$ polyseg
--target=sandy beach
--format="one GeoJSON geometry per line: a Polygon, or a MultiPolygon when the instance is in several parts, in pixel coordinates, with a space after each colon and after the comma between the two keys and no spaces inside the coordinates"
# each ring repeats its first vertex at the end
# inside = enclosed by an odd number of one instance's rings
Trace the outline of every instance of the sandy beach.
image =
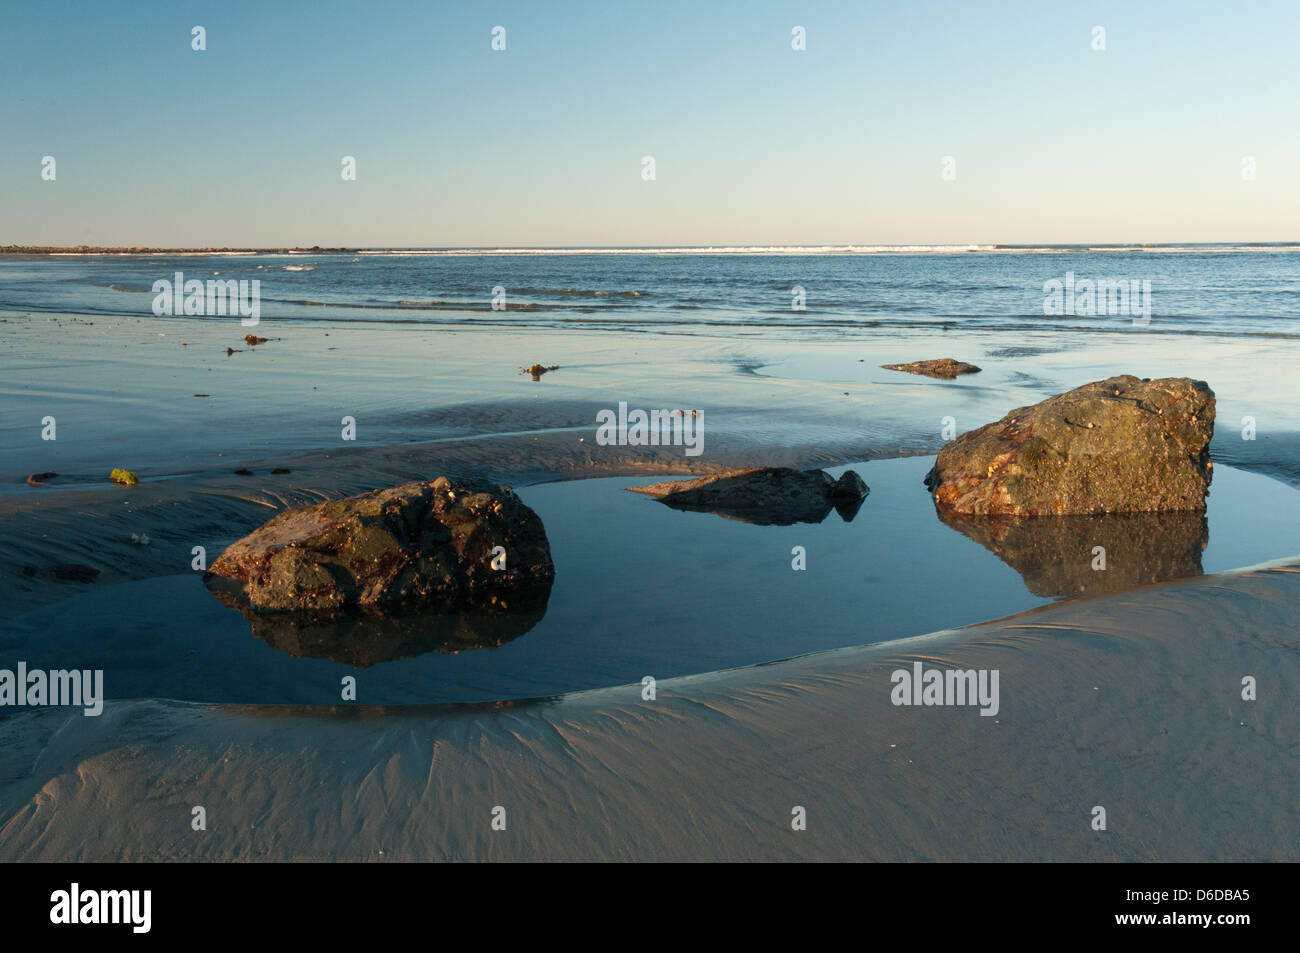
{"type": "Polygon", "coordinates": [[[100,719],[50,710],[3,719],[0,855],[12,860],[334,860],[361,861],[474,860],[1296,861],[1296,810],[1296,699],[1287,687],[1300,676],[1294,616],[1300,597],[1300,563],[1291,562],[1145,589],[1125,596],[1062,605],[990,623],[901,641],[662,682],[652,702],[634,684],[534,702],[488,707],[324,708],[202,706],[156,700],[110,702],[100,719]],[[971,709],[897,707],[890,702],[891,671],[917,663],[1001,670],[1002,706],[995,718],[971,709]],[[208,831],[194,833],[187,824],[194,805],[207,808],[208,831]],[[1241,700],[1244,675],[1258,678],[1258,701],[1241,700]],[[795,807],[806,808],[807,830],[790,828],[795,807]],[[1107,830],[1091,829],[1096,806],[1107,809],[1107,830]],[[496,807],[505,807],[506,830],[491,827],[496,807]]]}
{"type": "MultiPolygon", "coordinates": [[[[910,637],[857,645],[850,622],[833,651],[659,680],[653,701],[633,682],[552,697],[469,705],[206,704],[171,696],[109,697],[99,718],[59,709],[9,711],[0,722],[0,857],[9,860],[486,860],[1293,861],[1297,783],[1294,730],[1300,567],[1284,549],[1268,567],[1193,577],[910,637]],[[991,718],[970,707],[906,707],[891,702],[891,673],[913,665],[1000,672],[1001,707],[991,718]],[[193,807],[206,808],[207,831],[189,829],[193,807]],[[1243,677],[1258,680],[1258,699],[1242,700],[1243,677]],[[792,810],[806,809],[806,830],[792,830],[792,810]],[[506,830],[492,828],[494,808],[505,807],[506,830]],[[1106,830],[1092,829],[1096,806],[1106,809],[1106,830]]],[[[0,507],[7,626],[72,597],[183,573],[196,538],[218,550],[285,508],[439,474],[480,476],[523,488],[594,477],[695,474],[751,464],[830,467],[932,453],[942,442],[933,425],[945,412],[976,421],[1134,362],[1133,344],[999,358],[994,342],[954,332],[957,349],[988,367],[980,376],[936,383],[878,369],[877,364],[916,355],[916,341],[872,342],[870,371],[850,348],[782,343],[778,360],[754,345],[661,342],[630,355],[608,336],[530,331],[509,354],[484,357],[486,332],[409,332],[408,356],[436,346],[451,374],[439,382],[414,356],[390,361],[386,394],[366,384],[367,332],[284,326],[268,345],[226,356],[230,326],[7,313],[11,436],[52,397],[35,386],[47,373],[35,356],[112,370],[64,381],[59,426],[96,437],[10,452],[0,507]],[[709,408],[708,454],[692,460],[677,447],[599,447],[592,440],[595,411],[635,367],[634,401],[709,408]],[[357,446],[339,446],[335,421],[349,409],[368,424],[357,446]],[[333,347],[353,348],[362,365],[353,378],[327,376],[333,347]],[[70,562],[99,570],[91,584],[50,580],[47,568],[70,562]],[[540,351],[562,366],[536,383],[516,369],[540,351]],[[143,482],[126,490],[104,482],[109,465],[138,468],[143,482]],[[24,486],[23,470],[60,472],[47,486],[24,486]],[[303,395],[329,381],[332,408],[303,395]]],[[[1295,411],[1257,379],[1260,344],[1216,345],[1178,358],[1187,372],[1215,371],[1223,420],[1247,407],[1289,424],[1295,411]]],[[[1227,430],[1214,445],[1215,459],[1293,485],[1300,466],[1288,429],[1250,444],[1227,430]]],[[[1148,341],[1153,373],[1175,364],[1148,341]]],[[[868,613],[871,593],[846,593],[868,613]]]]}

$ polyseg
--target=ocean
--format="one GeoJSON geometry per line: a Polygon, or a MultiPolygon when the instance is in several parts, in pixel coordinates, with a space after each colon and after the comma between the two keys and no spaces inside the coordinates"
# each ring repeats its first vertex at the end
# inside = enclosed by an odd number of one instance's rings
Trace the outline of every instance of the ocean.
{"type": "Polygon", "coordinates": [[[1076,300],[1054,308],[1047,302],[1049,283],[1109,282],[1147,291],[1150,313],[1143,333],[1300,337],[1300,245],[1152,246],[1017,246],[677,249],[391,250],[336,254],[65,255],[0,259],[0,309],[99,315],[151,315],[154,283],[182,272],[186,279],[259,280],[262,321],[408,323],[538,328],[619,329],[671,333],[714,333],[736,327],[749,336],[766,329],[808,340],[833,339],[872,328],[921,330],[951,328],[992,332],[1128,330],[1136,303],[1076,300]]]}

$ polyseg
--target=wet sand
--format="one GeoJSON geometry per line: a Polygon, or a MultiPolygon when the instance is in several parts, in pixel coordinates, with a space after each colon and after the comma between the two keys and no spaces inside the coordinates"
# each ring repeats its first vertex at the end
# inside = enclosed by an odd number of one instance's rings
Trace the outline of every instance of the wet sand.
{"type": "Polygon", "coordinates": [[[1300,601],[1300,562],[1153,587],[1123,596],[1061,605],[962,630],[658,683],[656,700],[644,701],[638,684],[545,701],[478,708],[324,709],[199,706],[158,701],[110,702],[99,719],[48,709],[0,719],[0,857],[12,860],[481,860],[1296,861],[1300,785],[1295,758],[1300,642],[1293,621],[1300,601]],[[913,663],[1000,670],[1001,709],[995,718],[968,708],[895,707],[890,672],[913,663]],[[208,830],[195,833],[188,823],[195,804],[207,809],[208,830]],[[1258,678],[1258,701],[1240,698],[1244,675],[1258,678]],[[806,808],[807,830],[791,830],[794,807],[806,808]],[[1106,808],[1106,831],[1091,829],[1095,806],[1106,808]],[[505,807],[506,830],[491,828],[495,807],[505,807]]]}
{"type": "MultiPolygon", "coordinates": [[[[1300,566],[1190,579],[931,636],[660,682],[656,701],[642,701],[638,684],[495,708],[322,709],[207,706],[160,700],[110,701],[99,719],[49,709],[0,717],[0,859],[498,859],[1297,860],[1295,737],[1300,566]],[[893,707],[889,672],[912,661],[1000,670],[1003,708],[995,719],[971,709],[893,707]],[[207,807],[209,831],[189,831],[190,807],[207,807]],[[1259,701],[1241,701],[1242,676],[1259,678],[1259,701]],[[808,830],[790,830],[792,806],[808,808],[808,830]],[[1090,829],[1092,806],[1107,807],[1108,831],[1090,829]],[[508,831],[490,829],[493,806],[507,807],[508,831]]],[[[752,464],[818,466],[935,450],[941,417],[953,414],[961,431],[1081,382],[1124,371],[1205,376],[1221,397],[1214,458],[1294,482],[1300,477],[1300,423],[1250,341],[1174,356],[1166,342],[1003,357],[976,336],[953,335],[943,350],[987,369],[954,382],[913,381],[877,365],[938,355],[908,340],[783,347],[718,339],[652,340],[557,331],[523,335],[502,355],[499,332],[414,332],[408,347],[378,351],[361,332],[279,329],[266,346],[225,356],[235,329],[202,322],[121,321],[110,331],[99,318],[5,315],[6,376],[0,436],[7,462],[0,491],[0,573],[7,591],[1,620],[80,591],[87,584],[50,580],[52,566],[76,562],[100,570],[92,586],[186,572],[195,542],[233,541],[284,507],[439,474],[484,476],[515,485],[599,475],[684,474],[752,464]],[[704,407],[709,423],[705,456],[685,459],[678,448],[594,447],[594,412],[621,399],[643,406],[704,407]],[[103,482],[111,466],[135,468],[144,482],[128,490],[103,482]],[[38,421],[51,405],[60,427],[58,444],[40,443],[38,421]],[[1258,442],[1231,439],[1243,413],[1262,420],[1258,442]],[[516,371],[537,359],[561,368],[536,384],[516,371]],[[356,413],[362,438],[340,444],[338,419],[356,413]],[[25,486],[27,472],[60,472],[48,487],[25,486]],[[334,364],[332,347],[350,348],[348,362],[334,364]]]]}

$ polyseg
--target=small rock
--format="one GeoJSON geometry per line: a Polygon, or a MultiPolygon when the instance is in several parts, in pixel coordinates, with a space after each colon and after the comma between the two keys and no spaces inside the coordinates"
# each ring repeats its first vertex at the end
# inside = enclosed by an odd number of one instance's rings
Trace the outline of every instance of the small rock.
{"type": "Polygon", "coordinates": [[[854,517],[869,489],[856,472],[848,471],[837,481],[821,470],[804,471],[778,467],[757,467],[726,471],[692,480],[667,482],[626,489],[653,497],[677,509],[709,512],[728,518],[760,525],[791,525],[799,522],[820,523],[834,507],[847,522],[854,517]]]}
{"type": "Polygon", "coordinates": [[[30,474],[26,481],[28,485],[35,486],[41,485],[59,476],[54,472],[42,472],[30,474]]]}
{"type": "Polygon", "coordinates": [[[233,472],[237,475],[245,476],[249,476],[253,475],[253,471],[247,468],[240,467],[233,472]]]}
{"type": "Polygon", "coordinates": [[[139,485],[139,478],[134,472],[119,468],[114,468],[111,472],[109,477],[110,481],[122,485],[139,485]]]}
{"type": "Polygon", "coordinates": [[[847,500],[860,500],[869,494],[870,490],[861,477],[856,471],[850,470],[844,472],[829,490],[829,496],[832,501],[847,500]]]}
{"type": "Polygon", "coordinates": [[[534,381],[539,381],[542,375],[551,371],[555,371],[559,369],[559,365],[547,366],[539,364],[535,364],[527,368],[521,368],[521,373],[525,373],[530,375],[534,381]]]}
{"type": "Polygon", "coordinates": [[[889,369],[941,379],[951,380],[960,375],[976,373],[982,371],[979,367],[949,358],[899,364],[881,365],[885,369],[889,369]]]}

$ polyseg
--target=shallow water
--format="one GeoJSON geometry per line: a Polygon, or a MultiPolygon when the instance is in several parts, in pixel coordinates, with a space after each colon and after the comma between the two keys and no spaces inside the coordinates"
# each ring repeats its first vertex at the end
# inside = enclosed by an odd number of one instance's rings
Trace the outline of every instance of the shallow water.
{"type": "Polygon", "coordinates": [[[1006,334],[978,331],[862,330],[853,338],[826,340],[790,327],[728,337],[622,331],[512,330],[354,324],[316,326],[300,321],[263,322],[268,344],[246,348],[239,325],[197,318],[80,318],[0,315],[0,492],[27,492],[26,474],[51,470],[64,476],[62,486],[102,481],[114,466],[135,470],[145,482],[268,462],[297,467],[286,455],[316,450],[345,453],[355,447],[397,447],[488,435],[568,431],[592,446],[598,410],[619,406],[700,409],[707,421],[706,457],[725,445],[749,447],[748,459],[771,459],[761,448],[797,451],[801,465],[857,459],[879,450],[937,451],[947,416],[960,433],[1078,385],[1126,372],[1145,377],[1186,376],[1209,381],[1219,400],[1214,458],[1281,472],[1296,455],[1279,441],[1300,433],[1300,404],[1295,401],[1294,371],[1300,346],[1293,341],[1153,333],[1018,333],[1010,346],[1006,334]],[[883,369],[879,365],[942,356],[971,361],[984,371],[952,381],[938,381],[883,369]],[[536,383],[519,369],[536,361],[561,367],[536,383]],[[1258,439],[1243,442],[1238,431],[1247,415],[1257,422],[1258,439]],[[49,415],[58,421],[58,440],[42,440],[42,421],[49,415]],[[355,442],[341,440],[342,417],[356,420],[355,442]]]}
{"type": "Polygon", "coordinates": [[[73,256],[0,260],[0,313],[0,345],[0,493],[24,492],[27,473],[57,471],[68,484],[101,480],[114,466],[134,469],[145,481],[237,467],[293,453],[456,440],[475,435],[568,430],[591,441],[597,411],[619,405],[702,409],[713,442],[795,449],[802,464],[858,458],[880,450],[935,451],[949,416],[960,432],[1089,381],[1123,373],[1204,378],[1219,397],[1215,458],[1285,474],[1298,471],[1291,446],[1300,430],[1294,381],[1300,343],[1295,301],[1300,288],[1300,255],[1290,250],[1158,248],[1140,250],[1063,248],[944,254],[449,254],[242,256],[73,256]],[[195,278],[260,280],[262,345],[247,347],[238,317],[153,316],[151,284],[178,271],[195,278]],[[1069,273],[1096,279],[1151,281],[1151,323],[1139,328],[1125,315],[1043,316],[1043,284],[1069,273]],[[949,383],[882,370],[880,364],[953,356],[982,366],[981,373],[949,383]],[[534,362],[561,367],[537,383],[518,371],[534,362]],[[491,288],[506,288],[506,311],[491,310],[491,288]],[[1257,441],[1236,438],[1247,417],[1257,423],[1257,441]],[[58,440],[42,439],[41,421],[58,420],[58,440]],[[806,289],[806,311],[792,310],[794,286],[806,289]],[[342,442],[343,417],[356,420],[355,441],[342,442]]]}
{"type": "MultiPolygon", "coordinates": [[[[822,523],[761,527],[707,513],[678,511],[622,488],[651,480],[597,479],[525,487],[518,492],[547,525],[557,577],[541,620],[498,647],[446,653],[437,650],[357,667],[327,658],[297,657],[251,634],[248,620],[212,598],[196,573],[99,588],[12,620],[0,632],[0,658],[10,667],[22,659],[31,668],[103,668],[108,698],[157,697],[218,702],[337,704],[341,677],[356,675],[359,702],[379,704],[480,701],[541,696],[758,663],[810,652],[894,639],[996,618],[1073,595],[1103,592],[1192,573],[1224,570],[1300,553],[1300,494],[1276,480],[1224,466],[1215,467],[1204,552],[1200,517],[1161,516],[1156,524],[1113,518],[1060,525],[1030,520],[1013,532],[970,535],[939,520],[921,481],[934,458],[918,457],[856,465],[872,492],[850,523],[832,511],[822,523]],[[1098,540],[1108,547],[1106,572],[1091,569],[1098,540]],[[806,548],[806,571],[791,569],[794,546],[806,548]]],[[[278,642],[294,652],[314,648],[291,634],[278,642]]],[[[419,640],[396,639],[398,653],[419,652],[419,640]]],[[[392,646],[371,645],[380,655],[392,646]]]]}

